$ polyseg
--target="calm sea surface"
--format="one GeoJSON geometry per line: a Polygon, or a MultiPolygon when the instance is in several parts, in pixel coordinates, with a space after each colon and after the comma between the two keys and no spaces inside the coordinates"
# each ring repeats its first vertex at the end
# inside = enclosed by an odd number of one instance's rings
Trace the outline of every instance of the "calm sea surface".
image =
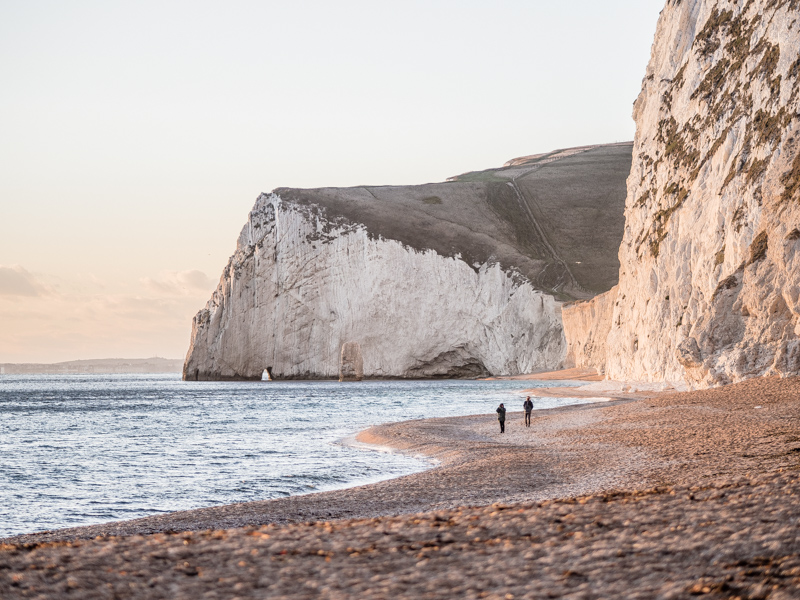
{"type": "MultiPolygon", "coordinates": [[[[543,385],[533,381],[388,381],[349,383],[329,382],[182,382],[178,375],[116,375],[18,376],[4,375],[0,377],[0,536],[133,518],[177,510],[271,498],[352,486],[424,470],[428,462],[394,453],[370,451],[342,442],[367,426],[386,422],[433,417],[491,413],[501,401],[511,410],[521,410],[523,389],[543,385]]],[[[576,399],[538,398],[536,409],[583,402],[576,399]]]]}

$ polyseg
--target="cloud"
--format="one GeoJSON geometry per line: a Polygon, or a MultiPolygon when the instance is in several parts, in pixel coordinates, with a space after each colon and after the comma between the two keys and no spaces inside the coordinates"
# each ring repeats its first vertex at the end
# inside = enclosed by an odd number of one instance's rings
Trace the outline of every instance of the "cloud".
{"type": "Polygon", "coordinates": [[[161,273],[158,279],[148,278],[143,278],[140,280],[150,291],[160,295],[186,295],[195,294],[198,292],[209,293],[213,290],[215,282],[204,273],[198,270],[188,270],[179,272],[169,271],[165,271],[161,273]]]}
{"type": "Polygon", "coordinates": [[[6,267],[0,266],[0,295],[13,296],[23,296],[32,297],[39,296],[45,293],[45,289],[41,284],[37,282],[34,276],[23,268],[18,266],[6,267]]]}
{"type": "Polygon", "coordinates": [[[189,343],[193,316],[207,301],[216,284],[200,270],[162,271],[157,277],[140,280],[145,285],[137,290],[128,285],[111,293],[83,275],[80,280],[60,280],[59,285],[53,285],[54,275],[33,275],[21,267],[0,267],[0,362],[53,362],[83,358],[130,356],[184,356],[189,343]]]}
{"type": "Polygon", "coordinates": [[[167,355],[174,358],[185,355],[190,339],[192,318],[207,299],[206,294],[172,296],[151,294],[147,297],[121,294],[59,294],[50,292],[31,298],[0,296],[0,362],[53,362],[83,358],[167,355]]]}
{"type": "Polygon", "coordinates": [[[199,270],[180,271],[177,276],[179,280],[187,285],[196,289],[204,291],[213,286],[215,282],[199,270]]]}

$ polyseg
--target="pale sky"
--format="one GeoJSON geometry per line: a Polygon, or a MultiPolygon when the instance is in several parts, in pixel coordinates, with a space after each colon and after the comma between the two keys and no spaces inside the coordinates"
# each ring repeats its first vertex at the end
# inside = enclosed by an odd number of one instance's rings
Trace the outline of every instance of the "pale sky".
{"type": "Polygon", "coordinates": [[[640,90],[662,0],[338,1],[83,1],[0,0],[0,362],[42,362],[111,357],[183,357],[188,347],[192,317],[209,298],[258,193],[280,187],[350,186],[364,184],[416,184],[438,181],[462,172],[499,166],[510,158],[566,147],[633,139],[632,104],[640,90]]]}

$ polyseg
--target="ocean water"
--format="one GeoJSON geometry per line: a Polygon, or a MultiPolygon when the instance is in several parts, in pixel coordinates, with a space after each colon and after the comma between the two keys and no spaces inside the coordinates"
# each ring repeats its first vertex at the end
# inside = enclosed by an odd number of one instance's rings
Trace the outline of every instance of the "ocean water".
{"type": "MultiPolygon", "coordinates": [[[[16,376],[4,375],[0,377],[0,537],[36,531],[136,518],[165,512],[343,488],[420,471],[431,466],[425,460],[396,453],[373,451],[348,444],[345,439],[372,425],[410,419],[490,413],[503,401],[510,410],[521,410],[524,389],[546,384],[533,381],[375,381],[351,383],[326,382],[183,382],[178,375],[114,375],[16,376]]],[[[534,398],[535,409],[585,402],[579,399],[534,398]]]]}

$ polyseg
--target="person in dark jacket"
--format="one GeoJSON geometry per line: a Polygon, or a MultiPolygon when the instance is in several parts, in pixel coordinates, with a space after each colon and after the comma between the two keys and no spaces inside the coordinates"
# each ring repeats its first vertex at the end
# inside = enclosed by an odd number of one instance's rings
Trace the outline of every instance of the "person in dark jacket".
{"type": "Polygon", "coordinates": [[[500,432],[503,433],[505,432],[505,424],[506,410],[502,402],[496,410],[500,427],[500,432]]]}
{"type": "Polygon", "coordinates": [[[533,408],[533,404],[529,395],[524,402],[523,405],[525,417],[525,426],[530,428],[531,418],[531,412],[533,408]]]}

